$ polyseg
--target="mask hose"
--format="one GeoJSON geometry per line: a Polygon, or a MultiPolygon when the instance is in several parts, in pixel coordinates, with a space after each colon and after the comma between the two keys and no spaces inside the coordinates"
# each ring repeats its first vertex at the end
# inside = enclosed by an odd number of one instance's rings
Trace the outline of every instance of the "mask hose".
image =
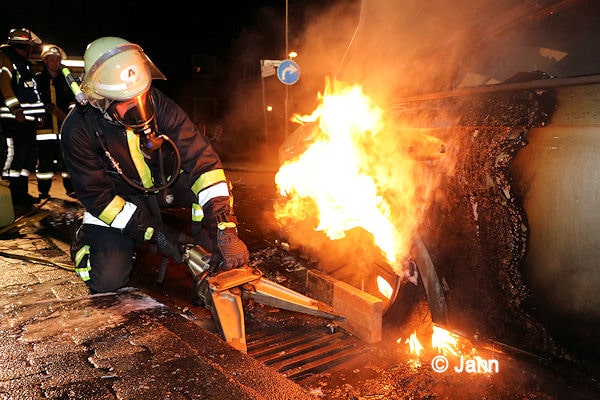
{"type": "MultiPolygon", "coordinates": [[[[122,178],[131,186],[146,193],[153,192],[158,192],[166,189],[172,185],[180,174],[181,160],[179,151],[175,143],[167,136],[163,134],[158,137],[167,142],[172,148],[175,155],[175,165],[171,174],[172,178],[164,183],[162,186],[147,188],[135,182],[124,174],[118,162],[112,156],[104,144],[97,130],[95,132],[99,142],[105,154],[113,167],[122,178]]],[[[164,173],[162,163],[160,161],[161,175],[164,180],[164,173]]],[[[158,150],[162,153],[162,148],[158,150]]]]}
{"type": "Polygon", "coordinates": [[[156,187],[147,188],[135,182],[124,174],[118,163],[105,146],[101,138],[93,118],[86,113],[89,102],[87,97],[80,87],[79,83],[72,75],[68,67],[63,67],[62,72],[79,105],[78,109],[83,115],[86,122],[94,131],[103,151],[113,167],[122,178],[131,186],[145,193],[154,192],[158,192],[166,189],[172,185],[180,173],[181,161],[180,153],[175,143],[167,135],[159,135],[157,138],[153,132],[145,136],[146,140],[142,143],[144,151],[159,151],[159,161],[161,174],[161,178],[165,183],[160,186],[156,187]],[[165,141],[172,147],[175,158],[175,165],[171,175],[171,179],[167,181],[164,172],[161,154],[162,154],[161,146],[165,141]]]}

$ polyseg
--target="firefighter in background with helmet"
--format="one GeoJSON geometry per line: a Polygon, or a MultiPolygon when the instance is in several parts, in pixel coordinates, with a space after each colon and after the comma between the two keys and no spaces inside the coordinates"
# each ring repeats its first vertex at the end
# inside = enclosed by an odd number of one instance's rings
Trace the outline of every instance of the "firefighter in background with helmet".
{"type": "Polygon", "coordinates": [[[36,74],[36,79],[41,98],[46,108],[46,114],[43,126],[37,132],[38,156],[38,163],[36,173],[39,195],[38,200],[49,198],[53,179],[55,172],[61,172],[63,184],[67,196],[75,197],[71,182],[70,177],[64,169],[60,145],[60,127],[67,114],[75,105],[75,97],[61,70],[61,62],[68,57],[63,49],[53,44],[46,44],[42,47],[41,58],[44,64],[41,71],[36,74]]]}
{"type": "Polygon", "coordinates": [[[8,43],[0,46],[0,121],[5,139],[6,156],[1,160],[3,168],[2,175],[3,179],[8,179],[13,205],[17,215],[19,206],[27,209],[31,208],[35,200],[28,192],[28,176],[35,171],[37,159],[36,131],[43,121],[45,109],[38,92],[32,65],[28,58],[33,46],[41,44],[41,39],[31,31],[25,28],[10,30],[8,38],[8,43]]]}
{"type": "Polygon", "coordinates": [[[154,242],[163,254],[181,262],[180,244],[193,242],[202,246],[220,260],[219,268],[227,269],[241,266],[248,262],[249,255],[246,245],[238,238],[232,197],[220,158],[187,115],[175,102],[151,85],[153,79],[166,79],[138,45],[117,37],[102,37],[90,43],[85,50],[82,89],[86,95],[88,104],[69,114],[61,127],[61,144],[65,165],[70,173],[77,198],[86,208],[82,225],[78,230],[71,251],[76,273],[89,286],[91,293],[113,291],[126,285],[133,266],[133,256],[137,246],[144,241],[154,242]],[[191,237],[173,230],[162,222],[160,211],[165,206],[183,207],[191,209],[191,237]]]}

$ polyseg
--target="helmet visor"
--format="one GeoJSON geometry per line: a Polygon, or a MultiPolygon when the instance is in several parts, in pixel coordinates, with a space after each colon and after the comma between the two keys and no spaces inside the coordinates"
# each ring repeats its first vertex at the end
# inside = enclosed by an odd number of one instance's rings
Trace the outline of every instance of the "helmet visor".
{"type": "Polygon", "coordinates": [[[113,101],[107,110],[112,117],[118,122],[123,125],[134,129],[146,126],[151,122],[154,117],[154,108],[151,96],[148,92],[145,92],[129,100],[117,101],[113,101]]]}

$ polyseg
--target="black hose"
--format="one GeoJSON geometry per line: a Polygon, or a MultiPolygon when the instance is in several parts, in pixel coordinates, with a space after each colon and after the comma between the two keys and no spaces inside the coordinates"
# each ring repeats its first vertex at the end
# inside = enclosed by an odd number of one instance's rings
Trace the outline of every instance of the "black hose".
{"type": "Polygon", "coordinates": [[[118,162],[114,159],[102,141],[97,131],[95,131],[101,146],[112,165],[120,176],[131,186],[145,193],[152,192],[158,192],[166,189],[172,185],[180,173],[181,159],[179,151],[175,143],[167,135],[160,135],[159,137],[163,139],[172,146],[175,156],[175,165],[173,169],[172,178],[168,182],[164,176],[164,171],[162,165],[162,158],[159,154],[159,167],[161,171],[162,178],[164,178],[165,182],[162,186],[146,188],[125,175],[120,167],[118,162]]]}
{"type": "Polygon", "coordinates": [[[74,267],[66,264],[54,262],[50,260],[25,255],[11,254],[0,251],[0,256],[10,258],[42,264],[57,267],[69,271],[74,271],[74,267]]]}

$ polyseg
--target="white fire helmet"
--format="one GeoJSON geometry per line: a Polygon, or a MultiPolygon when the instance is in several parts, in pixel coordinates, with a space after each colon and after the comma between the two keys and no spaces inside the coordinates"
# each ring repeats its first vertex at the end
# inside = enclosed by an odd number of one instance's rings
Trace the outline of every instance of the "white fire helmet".
{"type": "Polygon", "coordinates": [[[8,36],[8,43],[12,44],[23,45],[38,45],[42,43],[42,40],[34,33],[30,30],[26,28],[17,28],[15,29],[11,29],[8,36]]]}
{"type": "Polygon", "coordinates": [[[60,47],[56,45],[52,44],[46,44],[42,46],[41,59],[43,60],[48,56],[53,55],[61,57],[61,61],[66,59],[67,55],[65,51],[60,47]]]}
{"type": "Polygon", "coordinates": [[[84,71],[82,89],[88,98],[91,105],[106,112],[109,105],[115,101],[130,100],[146,92],[150,87],[152,79],[167,79],[148,57],[140,46],[118,37],[102,37],[92,42],[88,45],[84,54],[84,71]]]}

